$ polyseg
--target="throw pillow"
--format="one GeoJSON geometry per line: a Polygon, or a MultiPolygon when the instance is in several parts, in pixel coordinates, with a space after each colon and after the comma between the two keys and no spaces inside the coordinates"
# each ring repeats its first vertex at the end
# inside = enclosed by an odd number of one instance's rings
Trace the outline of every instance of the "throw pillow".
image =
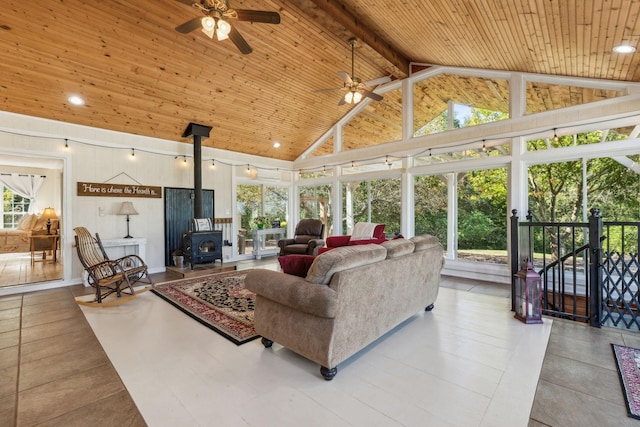
{"type": "Polygon", "coordinates": [[[27,231],[31,229],[32,222],[34,215],[30,214],[26,214],[22,216],[17,225],[17,230],[27,231]]]}
{"type": "Polygon", "coordinates": [[[306,277],[307,273],[309,269],[316,257],[311,255],[300,255],[293,254],[293,255],[280,256],[278,259],[283,272],[289,274],[301,277],[306,277]]]}
{"type": "Polygon", "coordinates": [[[41,231],[46,230],[47,220],[47,219],[43,217],[39,217],[36,222],[34,226],[33,224],[32,230],[37,231],[41,231]]]}
{"type": "Polygon", "coordinates": [[[211,218],[193,218],[192,222],[193,222],[193,232],[208,231],[212,231],[213,229],[213,224],[211,218]]]}

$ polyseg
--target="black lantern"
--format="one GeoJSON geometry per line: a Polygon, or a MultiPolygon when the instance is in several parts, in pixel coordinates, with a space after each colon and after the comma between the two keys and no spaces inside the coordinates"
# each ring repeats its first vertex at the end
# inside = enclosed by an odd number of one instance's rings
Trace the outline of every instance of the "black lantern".
{"type": "Polygon", "coordinates": [[[515,274],[515,317],[527,324],[543,323],[542,318],[541,296],[542,296],[541,278],[539,274],[534,271],[533,265],[530,261],[525,260],[520,271],[515,274]]]}

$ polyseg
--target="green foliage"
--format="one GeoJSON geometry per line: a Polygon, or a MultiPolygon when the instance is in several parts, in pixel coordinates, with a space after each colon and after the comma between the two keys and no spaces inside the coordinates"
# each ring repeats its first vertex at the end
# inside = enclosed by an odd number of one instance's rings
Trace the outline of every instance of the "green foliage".
{"type": "Polygon", "coordinates": [[[508,112],[494,111],[480,108],[472,107],[470,110],[470,116],[466,118],[463,122],[462,127],[474,126],[487,123],[508,119],[509,117],[508,112]]]}
{"type": "MultiPolygon", "coordinates": [[[[583,171],[583,161],[571,161],[534,165],[529,168],[529,206],[533,213],[535,221],[548,222],[582,222],[587,220],[590,212],[584,212],[584,204],[588,209],[599,208],[604,221],[637,221],[640,210],[640,202],[637,189],[640,184],[640,176],[631,169],[620,163],[614,158],[604,157],[586,160],[586,170],[583,171]],[[583,172],[586,172],[586,180],[583,180],[583,172]],[[585,191],[587,196],[586,204],[584,198],[585,191]]],[[[557,147],[579,146],[599,143],[603,140],[614,140],[625,139],[626,135],[610,132],[605,135],[600,130],[571,136],[559,137],[557,142],[553,139],[528,141],[527,146],[530,151],[545,150],[557,147]]],[[[564,229],[556,230],[549,229],[544,237],[550,246],[552,254],[556,257],[568,251],[573,241],[569,231],[564,229]]],[[[610,228],[606,244],[613,248],[631,247],[636,246],[633,251],[637,252],[637,230],[625,229],[624,244],[622,229],[610,228]]],[[[539,232],[535,236],[535,247],[542,246],[543,235],[539,232]]],[[[640,155],[624,156],[634,162],[639,162],[640,155]]],[[[581,232],[578,241],[583,240],[581,232]]]]}
{"type": "Polygon", "coordinates": [[[506,218],[507,190],[507,168],[481,170],[468,172],[458,182],[458,244],[460,249],[506,249],[507,239],[507,222],[506,218]]]}
{"type": "MultiPolygon", "coordinates": [[[[537,221],[582,221],[589,214],[583,212],[584,190],[582,161],[568,161],[546,164],[534,165],[529,168],[529,205],[537,221]]],[[[637,220],[640,206],[636,191],[629,189],[637,188],[640,178],[635,172],[610,157],[587,160],[586,179],[587,204],[589,208],[600,208],[604,220],[637,220]]],[[[570,136],[559,137],[559,146],[575,145],[586,145],[600,142],[603,136],[601,131],[579,134],[574,138],[570,136]]],[[[538,150],[547,148],[547,142],[542,139],[528,142],[529,149],[538,150]]],[[[615,138],[622,139],[627,137],[611,132],[607,134],[607,139],[615,138]]],[[[638,161],[639,156],[627,156],[634,161],[638,161]]]]}
{"type": "Polygon", "coordinates": [[[418,176],[414,178],[414,206],[415,218],[414,222],[415,226],[414,231],[414,235],[431,234],[439,238],[440,242],[446,247],[447,237],[447,190],[446,177],[440,176],[418,176]]]}
{"type": "Polygon", "coordinates": [[[257,228],[258,224],[265,224],[269,227],[271,220],[285,220],[287,216],[288,190],[284,187],[274,187],[259,185],[249,185],[239,184],[236,189],[237,194],[236,199],[238,211],[241,217],[241,222],[240,227],[249,230],[253,230],[257,228]]]}
{"type": "Polygon", "coordinates": [[[330,184],[322,184],[324,185],[308,186],[299,187],[299,198],[300,204],[299,209],[300,219],[321,219],[325,225],[325,229],[328,235],[332,235],[333,214],[331,204],[331,194],[332,188],[330,184]]]}
{"type": "Polygon", "coordinates": [[[9,188],[2,186],[3,190],[3,210],[2,208],[3,215],[2,228],[16,228],[18,223],[23,215],[27,213],[30,205],[30,199],[25,198],[10,190],[9,188]]]}
{"type": "Polygon", "coordinates": [[[347,221],[351,219],[353,225],[357,222],[367,222],[382,223],[386,224],[385,228],[385,232],[388,236],[400,231],[401,203],[401,192],[400,188],[401,184],[399,179],[383,179],[358,182],[347,182],[343,184],[343,232],[348,233],[347,221]],[[351,196],[351,218],[349,218],[348,211],[347,200],[349,193],[351,196]]]}

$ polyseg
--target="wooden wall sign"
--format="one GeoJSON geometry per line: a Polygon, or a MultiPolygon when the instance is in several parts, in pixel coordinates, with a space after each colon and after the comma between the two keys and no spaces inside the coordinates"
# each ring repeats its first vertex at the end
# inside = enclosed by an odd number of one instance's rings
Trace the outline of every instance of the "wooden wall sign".
{"type": "Polygon", "coordinates": [[[80,196],[117,197],[131,197],[154,198],[162,198],[162,188],[158,186],[134,185],[128,185],[104,183],[99,183],[77,182],[77,195],[80,196]]]}

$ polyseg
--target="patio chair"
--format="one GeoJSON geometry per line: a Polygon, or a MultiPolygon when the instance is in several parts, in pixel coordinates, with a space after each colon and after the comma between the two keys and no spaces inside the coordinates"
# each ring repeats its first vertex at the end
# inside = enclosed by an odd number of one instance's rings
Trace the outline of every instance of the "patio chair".
{"type": "Polygon", "coordinates": [[[127,295],[135,295],[133,285],[142,279],[153,287],[153,282],[148,274],[148,267],[138,255],[132,254],[113,260],[108,258],[97,232],[94,237],[85,227],[74,227],[77,254],[88,275],[88,283],[96,289],[96,300],[99,304],[103,298],[115,292],[119,298],[123,290],[128,289],[127,295]]]}

